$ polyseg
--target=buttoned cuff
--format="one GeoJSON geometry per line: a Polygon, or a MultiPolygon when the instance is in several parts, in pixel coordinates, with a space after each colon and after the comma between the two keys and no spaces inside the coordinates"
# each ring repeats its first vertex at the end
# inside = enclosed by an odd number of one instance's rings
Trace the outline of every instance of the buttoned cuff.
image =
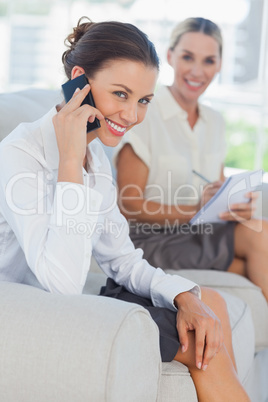
{"type": "Polygon", "coordinates": [[[162,307],[178,311],[174,303],[174,300],[177,295],[184,292],[189,291],[191,292],[201,299],[201,290],[199,286],[195,283],[185,278],[178,275],[174,275],[166,274],[159,268],[157,268],[152,283],[151,297],[153,302],[154,306],[158,307],[162,307]]]}

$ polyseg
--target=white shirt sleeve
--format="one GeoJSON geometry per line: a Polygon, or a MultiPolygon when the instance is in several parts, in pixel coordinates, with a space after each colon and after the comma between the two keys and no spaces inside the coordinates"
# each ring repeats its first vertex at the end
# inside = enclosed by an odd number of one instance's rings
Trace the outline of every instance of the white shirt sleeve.
{"type": "Polygon", "coordinates": [[[57,183],[55,188],[47,178],[49,174],[41,168],[39,163],[33,158],[15,147],[7,146],[0,155],[2,167],[0,181],[1,212],[7,222],[14,233],[23,252],[28,265],[44,288],[48,291],[69,294],[81,293],[88,273],[92,252],[92,241],[85,235],[70,230],[70,221],[77,225],[89,222],[93,225],[97,218],[102,199],[102,195],[92,189],[85,186],[73,183],[57,183]],[[20,167],[23,157],[23,173],[20,167]]]}

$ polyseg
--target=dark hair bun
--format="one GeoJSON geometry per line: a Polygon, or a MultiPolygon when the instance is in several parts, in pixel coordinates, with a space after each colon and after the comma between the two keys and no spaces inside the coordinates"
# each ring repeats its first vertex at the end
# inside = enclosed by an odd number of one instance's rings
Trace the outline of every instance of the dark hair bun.
{"type": "Polygon", "coordinates": [[[73,28],[73,32],[67,36],[67,37],[64,42],[64,43],[68,49],[63,53],[62,58],[63,63],[65,59],[68,55],[75,47],[77,43],[82,37],[85,33],[85,32],[89,30],[94,24],[88,17],[84,16],[79,19],[79,20],[76,27],[73,28]],[[82,22],[85,18],[88,22],[82,22]]]}

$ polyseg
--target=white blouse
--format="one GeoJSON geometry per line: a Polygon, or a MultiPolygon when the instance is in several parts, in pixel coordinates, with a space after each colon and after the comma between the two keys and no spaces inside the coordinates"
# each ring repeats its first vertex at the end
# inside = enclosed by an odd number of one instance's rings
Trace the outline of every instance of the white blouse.
{"type": "Polygon", "coordinates": [[[187,119],[187,114],[178,104],[167,87],[160,87],[149,107],[144,121],[130,130],[116,149],[114,154],[115,160],[120,150],[125,143],[130,143],[136,154],[149,167],[149,175],[144,195],[146,199],[170,205],[183,204],[194,204],[198,201],[203,187],[207,183],[192,173],[193,169],[200,173],[210,181],[215,181],[220,178],[221,168],[224,161],[226,148],[225,141],[225,125],[222,116],[216,111],[204,105],[199,104],[199,119],[192,130],[187,119]]]}
{"type": "Polygon", "coordinates": [[[91,256],[93,255],[105,273],[119,284],[124,285],[129,291],[152,299],[153,305],[174,309],[173,299],[178,293],[191,290],[200,296],[200,288],[194,283],[177,275],[167,275],[159,268],[152,267],[142,257],[142,250],[134,248],[128,234],[128,224],[117,208],[117,194],[112,178],[110,164],[99,141],[95,140],[90,143],[87,150],[88,168],[84,172],[84,185],[65,182],[57,182],[59,160],[58,149],[52,119],[57,110],[53,108],[47,115],[33,123],[22,123],[7,137],[0,143],[0,280],[24,283],[40,287],[48,291],[69,294],[78,294],[82,292],[90,266],[91,256]]]}

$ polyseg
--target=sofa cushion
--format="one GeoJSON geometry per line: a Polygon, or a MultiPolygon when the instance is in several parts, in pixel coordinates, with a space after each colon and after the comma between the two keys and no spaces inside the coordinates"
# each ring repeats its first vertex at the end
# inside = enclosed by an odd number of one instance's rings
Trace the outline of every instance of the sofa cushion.
{"type": "Polygon", "coordinates": [[[100,288],[106,284],[106,282],[107,276],[103,273],[89,272],[85,285],[83,289],[83,294],[95,295],[99,295],[100,291],[100,288]]]}
{"type": "Polygon", "coordinates": [[[198,401],[196,392],[195,387],[193,382],[189,371],[187,367],[180,363],[175,361],[167,363],[162,363],[162,374],[161,378],[160,387],[158,394],[157,402],[174,402],[172,401],[181,402],[187,401],[192,402],[196,402],[198,401]]]}
{"type": "Polygon", "coordinates": [[[251,311],[248,305],[241,299],[235,296],[222,291],[218,290],[225,300],[227,305],[232,331],[233,348],[239,377],[242,383],[245,383],[254,359],[255,347],[255,331],[252,319],[251,311]]]}

